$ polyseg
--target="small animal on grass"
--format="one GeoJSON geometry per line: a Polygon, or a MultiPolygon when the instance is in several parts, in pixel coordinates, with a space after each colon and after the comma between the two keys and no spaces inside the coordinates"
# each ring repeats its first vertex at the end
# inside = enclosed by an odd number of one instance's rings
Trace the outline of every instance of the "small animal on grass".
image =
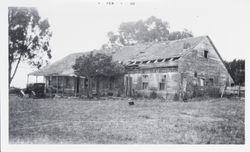
{"type": "Polygon", "coordinates": [[[134,103],[133,100],[132,102],[130,98],[128,102],[130,106],[135,104],[134,103]]]}
{"type": "Polygon", "coordinates": [[[127,102],[130,104],[128,105],[134,105],[134,102],[132,101],[127,102]]]}

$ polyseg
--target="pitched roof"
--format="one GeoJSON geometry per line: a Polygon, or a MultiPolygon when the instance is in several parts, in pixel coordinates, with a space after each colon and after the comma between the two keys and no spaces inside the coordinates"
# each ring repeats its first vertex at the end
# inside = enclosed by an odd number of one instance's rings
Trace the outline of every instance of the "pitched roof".
{"type": "MultiPolygon", "coordinates": [[[[175,57],[179,57],[184,51],[192,48],[199,44],[201,41],[207,38],[206,36],[201,36],[199,37],[195,37],[184,39],[172,41],[156,42],[142,43],[131,46],[119,47],[119,48],[103,50],[97,50],[93,51],[94,53],[101,52],[102,52],[108,55],[112,55],[113,56],[113,60],[118,61],[120,61],[126,64],[127,64],[131,61],[143,61],[148,60],[168,58],[175,57]]],[[[90,53],[88,52],[84,52],[80,53],[77,53],[71,54],[58,61],[39,70],[31,73],[29,75],[41,76],[52,75],[70,76],[74,76],[74,71],[72,68],[75,62],[75,59],[85,54],[90,53]]]]}
{"type": "Polygon", "coordinates": [[[115,60],[122,61],[126,63],[129,61],[135,61],[150,60],[162,58],[168,58],[181,56],[182,52],[186,49],[192,48],[199,44],[202,40],[206,38],[205,36],[199,36],[201,37],[196,37],[172,41],[157,42],[143,43],[132,46],[121,47],[120,49],[116,49],[114,54],[112,54],[112,55],[115,60]]]}
{"type": "Polygon", "coordinates": [[[74,71],[72,68],[73,64],[74,66],[75,60],[78,56],[79,57],[85,53],[73,53],[45,67],[37,71],[35,71],[31,73],[29,73],[29,75],[40,76],[58,75],[61,76],[75,76],[74,71]]]}

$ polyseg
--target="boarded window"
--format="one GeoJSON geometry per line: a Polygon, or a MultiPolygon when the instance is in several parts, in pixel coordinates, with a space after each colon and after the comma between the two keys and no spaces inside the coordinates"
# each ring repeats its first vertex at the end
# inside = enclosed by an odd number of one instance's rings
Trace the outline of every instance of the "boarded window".
{"type": "Polygon", "coordinates": [[[208,51],[206,49],[204,52],[204,58],[208,58],[208,51]]]}
{"type": "Polygon", "coordinates": [[[144,90],[148,88],[148,82],[143,82],[142,85],[142,89],[144,90]]]}
{"type": "Polygon", "coordinates": [[[163,82],[159,83],[159,90],[165,90],[165,83],[161,83],[163,82]]]}

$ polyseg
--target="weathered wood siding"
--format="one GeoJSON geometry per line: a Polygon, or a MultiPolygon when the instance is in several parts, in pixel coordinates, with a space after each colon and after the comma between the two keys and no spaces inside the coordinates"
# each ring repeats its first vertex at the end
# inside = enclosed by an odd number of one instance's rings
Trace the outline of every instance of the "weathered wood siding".
{"type": "Polygon", "coordinates": [[[214,88],[218,91],[221,89],[226,85],[233,83],[232,79],[216,51],[211,44],[208,39],[204,39],[204,40],[191,50],[184,53],[182,57],[180,58],[179,63],[179,68],[178,70],[181,76],[181,90],[182,92],[186,92],[188,97],[191,97],[198,92],[202,94],[203,95],[209,93],[209,88],[212,92],[214,88]],[[207,56],[207,58],[204,57],[204,51],[208,51],[207,56]]]}
{"type": "MultiPolygon", "coordinates": [[[[111,77],[100,77],[99,80],[99,91],[100,95],[105,96],[107,95],[120,96],[124,94],[124,82],[123,75],[119,76],[111,77]]],[[[93,80],[93,93],[96,93],[97,81],[95,80],[93,80]]]]}
{"type": "Polygon", "coordinates": [[[150,97],[153,92],[155,92],[157,96],[157,97],[161,97],[167,99],[173,99],[174,96],[179,94],[179,90],[180,74],[179,75],[177,68],[179,67],[171,68],[173,67],[167,67],[159,69],[155,68],[149,69],[139,69],[132,71],[125,75],[125,79],[127,77],[131,77],[132,81],[131,87],[132,91],[132,96],[139,96],[150,97]],[[160,88],[160,83],[164,83],[164,88],[160,88]]]}

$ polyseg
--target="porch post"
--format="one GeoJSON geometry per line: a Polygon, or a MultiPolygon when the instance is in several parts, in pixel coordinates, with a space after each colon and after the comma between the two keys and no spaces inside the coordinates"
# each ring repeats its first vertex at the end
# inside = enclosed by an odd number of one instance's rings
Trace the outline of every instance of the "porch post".
{"type": "Polygon", "coordinates": [[[65,76],[62,76],[62,95],[64,95],[64,86],[65,80],[65,76]]]}
{"type": "Polygon", "coordinates": [[[43,81],[45,84],[44,92],[46,93],[47,84],[45,76],[43,76],[43,81]]]}
{"type": "Polygon", "coordinates": [[[59,76],[57,76],[57,91],[56,91],[58,95],[59,85],[59,76]]]}
{"type": "Polygon", "coordinates": [[[29,75],[27,75],[27,81],[26,88],[28,86],[29,80],[29,75]]]}
{"type": "Polygon", "coordinates": [[[49,78],[48,85],[49,90],[47,91],[49,91],[49,95],[52,96],[52,76],[51,75],[47,78],[49,78]]]}
{"type": "Polygon", "coordinates": [[[36,76],[36,84],[38,81],[38,76],[36,76]]]}
{"type": "Polygon", "coordinates": [[[77,77],[74,77],[74,91],[76,97],[77,94],[77,77]]]}

